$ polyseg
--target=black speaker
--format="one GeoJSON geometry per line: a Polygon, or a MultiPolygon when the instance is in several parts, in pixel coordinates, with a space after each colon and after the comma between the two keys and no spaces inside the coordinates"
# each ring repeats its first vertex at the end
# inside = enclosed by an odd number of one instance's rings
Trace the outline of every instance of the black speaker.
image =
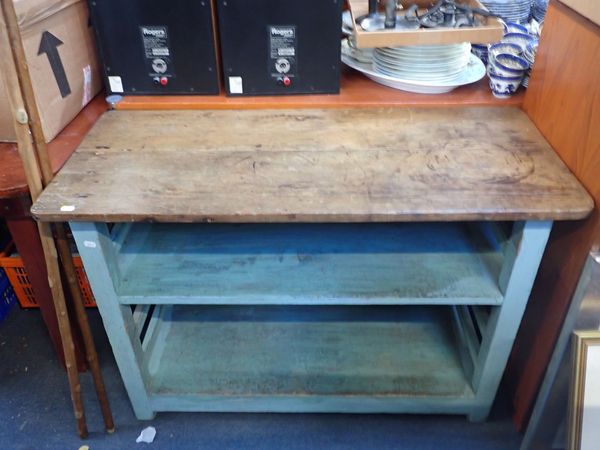
{"type": "Polygon", "coordinates": [[[339,93],[340,75],[341,0],[216,0],[217,5],[221,53],[225,86],[229,95],[257,95],[339,93]]]}
{"type": "Polygon", "coordinates": [[[214,35],[212,5],[211,0],[170,0],[166,2],[158,0],[89,0],[91,18],[96,34],[100,53],[104,67],[105,83],[108,91],[120,94],[219,94],[219,84],[214,35]]]}

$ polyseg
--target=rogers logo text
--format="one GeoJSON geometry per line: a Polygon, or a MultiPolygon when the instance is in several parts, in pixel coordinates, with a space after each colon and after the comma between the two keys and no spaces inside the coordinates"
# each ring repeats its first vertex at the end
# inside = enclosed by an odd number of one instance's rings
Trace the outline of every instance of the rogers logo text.
{"type": "Polygon", "coordinates": [[[142,28],[142,31],[143,35],[147,36],[160,37],[164,37],[165,35],[165,30],[159,29],[154,29],[142,28]]]}
{"type": "Polygon", "coordinates": [[[271,28],[271,34],[276,36],[289,37],[293,37],[294,35],[294,29],[290,28],[271,28]]]}

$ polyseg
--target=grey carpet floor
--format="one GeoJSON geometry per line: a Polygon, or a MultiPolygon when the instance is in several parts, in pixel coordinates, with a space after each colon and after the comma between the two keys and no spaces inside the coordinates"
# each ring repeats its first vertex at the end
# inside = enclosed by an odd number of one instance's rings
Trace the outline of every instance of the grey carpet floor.
{"type": "Polygon", "coordinates": [[[444,449],[510,450],[518,448],[521,437],[513,427],[505,398],[499,394],[489,421],[479,424],[471,424],[462,416],[304,414],[244,414],[160,413],[150,422],[136,421],[96,310],[89,312],[117,429],[113,435],[105,434],[89,373],[81,376],[90,437],[85,440],[78,439],[72,413],[66,375],[55,358],[39,312],[19,310],[16,306],[0,326],[0,450],[42,449],[75,450],[87,444],[91,450],[112,449],[321,449],[444,449]],[[135,439],[146,425],[153,425],[158,432],[153,444],[136,444],[135,439]]]}

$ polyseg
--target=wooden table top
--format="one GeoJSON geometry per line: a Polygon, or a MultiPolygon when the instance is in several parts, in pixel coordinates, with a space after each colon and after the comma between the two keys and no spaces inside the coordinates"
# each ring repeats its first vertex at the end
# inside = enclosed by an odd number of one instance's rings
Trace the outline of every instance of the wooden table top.
{"type": "MultiPolygon", "coordinates": [[[[81,142],[89,130],[98,118],[107,108],[102,94],[91,101],[71,123],[53,140],[46,145],[52,167],[55,173],[59,170],[81,142]]],[[[13,198],[28,195],[29,192],[23,167],[15,143],[0,143],[0,199],[13,198]]]]}
{"type": "Polygon", "coordinates": [[[33,215],[41,220],[53,221],[272,222],[510,220],[554,220],[583,218],[592,210],[593,201],[520,109],[511,107],[472,107],[468,108],[344,109],[172,111],[112,111],[104,114],[32,209],[33,215]]]}

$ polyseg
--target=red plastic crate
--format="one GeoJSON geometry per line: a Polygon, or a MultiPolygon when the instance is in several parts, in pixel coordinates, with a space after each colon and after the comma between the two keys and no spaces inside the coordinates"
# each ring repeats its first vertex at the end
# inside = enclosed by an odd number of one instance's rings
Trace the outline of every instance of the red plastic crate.
{"type": "MultiPolygon", "coordinates": [[[[15,294],[19,303],[22,308],[38,308],[39,304],[37,302],[27,273],[22,260],[18,255],[11,255],[11,252],[14,247],[11,242],[6,249],[0,253],[0,265],[4,270],[13,288],[15,294]]],[[[95,300],[80,257],[74,255],[73,260],[85,307],[96,307],[95,300]]]]}

